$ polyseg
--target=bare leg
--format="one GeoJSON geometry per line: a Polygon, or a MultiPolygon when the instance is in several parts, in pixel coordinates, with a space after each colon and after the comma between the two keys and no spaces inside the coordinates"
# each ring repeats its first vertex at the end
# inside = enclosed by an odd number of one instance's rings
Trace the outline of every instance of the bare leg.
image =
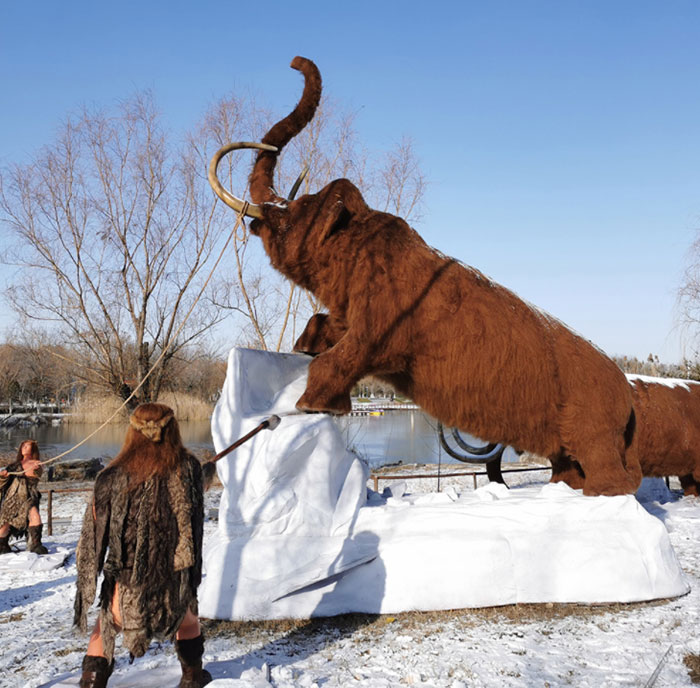
{"type": "Polygon", "coordinates": [[[177,640],[184,640],[198,637],[201,633],[198,617],[189,609],[188,610],[176,634],[177,640]]]}
{"type": "Polygon", "coordinates": [[[42,523],[39,511],[37,507],[31,507],[29,511],[29,526],[37,526],[42,524],[42,523]]]}
{"type": "Polygon", "coordinates": [[[109,663],[104,655],[104,649],[102,641],[101,628],[99,620],[98,620],[92,632],[86,653],[82,662],[82,671],[79,686],[88,686],[92,688],[103,687],[107,686],[111,674],[113,670],[114,660],[109,663]]]}
{"type": "Polygon", "coordinates": [[[9,538],[10,528],[9,524],[3,524],[0,528],[0,554],[8,554],[12,551],[9,545],[9,538]]]}
{"type": "Polygon", "coordinates": [[[88,656],[104,657],[104,650],[102,641],[100,621],[98,619],[91,634],[86,652],[88,656]]]}
{"type": "MultiPolygon", "coordinates": [[[[101,629],[100,620],[98,619],[94,627],[90,637],[86,653],[88,656],[105,657],[101,633],[101,629]]],[[[115,586],[111,609],[115,624],[120,630],[121,626],[121,617],[119,603],[119,586],[117,582],[115,586]]]]}

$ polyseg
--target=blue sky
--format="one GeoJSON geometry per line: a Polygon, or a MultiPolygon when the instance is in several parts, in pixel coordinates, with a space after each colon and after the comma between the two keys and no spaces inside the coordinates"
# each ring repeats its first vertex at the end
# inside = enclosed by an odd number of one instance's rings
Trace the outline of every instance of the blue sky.
{"type": "Polygon", "coordinates": [[[675,300],[689,248],[700,225],[700,3],[695,1],[547,0],[435,2],[268,3],[153,1],[108,3],[36,0],[32,3],[5,2],[0,5],[0,163],[20,162],[50,140],[61,120],[84,104],[109,105],[141,88],[151,88],[174,130],[191,127],[210,103],[234,89],[254,90],[282,116],[296,102],[301,80],[287,65],[295,54],[308,56],[319,65],[327,92],[358,114],[357,129],[365,146],[383,148],[410,135],[430,184],[423,219],[416,227],[431,245],[476,267],[565,322],[611,354],[656,355],[670,363],[694,352],[692,342],[675,328],[675,300]]]}

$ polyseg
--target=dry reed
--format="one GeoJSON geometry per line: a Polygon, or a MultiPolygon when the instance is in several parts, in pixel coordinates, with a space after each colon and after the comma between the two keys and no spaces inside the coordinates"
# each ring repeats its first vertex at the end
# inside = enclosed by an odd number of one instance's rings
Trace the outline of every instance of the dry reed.
{"type": "MultiPolygon", "coordinates": [[[[121,399],[114,395],[91,395],[78,398],[63,422],[70,423],[101,423],[114,414],[122,403],[121,399]]],[[[212,416],[213,405],[192,395],[180,393],[165,392],[157,400],[173,408],[176,418],[180,421],[208,420],[212,416]]],[[[125,407],[112,419],[112,423],[125,423],[129,416],[129,412],[125,407]]]]}
{"type": "Polygon", "coordinates": [[[171,407],[174,411],[175,417],[180,421],[185,421],[208,420],[212,417],[213,405],[195,396],[183,393],[166,392],[160,395],[158,401],[171,407]]]}
{"type": "MultiPolygon", "coordinates": [[[[122,404],[122,400],[115,395],[86,395],[77,398],[69,412],[64,418],[63,422],[68,423],[73,423],[100,424],[113,415],[122,404]]],[[[123,423],[127,421],[129,413],[126,407],[112,419],[111,423],[123,423]]]]}

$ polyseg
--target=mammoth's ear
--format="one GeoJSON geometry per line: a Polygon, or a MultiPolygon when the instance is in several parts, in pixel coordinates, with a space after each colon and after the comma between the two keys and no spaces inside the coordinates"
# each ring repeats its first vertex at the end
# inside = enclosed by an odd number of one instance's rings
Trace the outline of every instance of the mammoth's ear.
{"type": "Polygon", "coordinates": [[[332,200],[327,201],[322,208],[320,215],[317,221],[318,229],[318,237],[317,242],[320,246],[328,237],[348,224],[351,218],[351,214],[345,206],[341,198],[337,197],[332,200]]]}
{"type": "Polygon", "coordinates": [[[318,230],[318,244],[322,243],[331,235],[344,227],[349,223],[353,216],[367,210],[367,206],[358,189],[348,180],[340,179],[331,184],[327,196],[317,220],[318,230]]]}

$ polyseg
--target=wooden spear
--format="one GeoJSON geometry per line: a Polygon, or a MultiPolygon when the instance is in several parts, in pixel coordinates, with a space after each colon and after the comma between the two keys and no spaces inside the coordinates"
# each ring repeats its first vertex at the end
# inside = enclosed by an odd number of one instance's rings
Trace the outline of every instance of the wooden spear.
{"type": "Polygon", "coordinates": [[[243,444],[261,431],[265,429],[273,430],[277,428],[281,420],[279,416],[275,415],[271,415],[245,435],[217,454],[211,459],[203,464],[203,470],[205,489],[210,485],[214,474],[214,464],[219,460],[243,444]]]}

